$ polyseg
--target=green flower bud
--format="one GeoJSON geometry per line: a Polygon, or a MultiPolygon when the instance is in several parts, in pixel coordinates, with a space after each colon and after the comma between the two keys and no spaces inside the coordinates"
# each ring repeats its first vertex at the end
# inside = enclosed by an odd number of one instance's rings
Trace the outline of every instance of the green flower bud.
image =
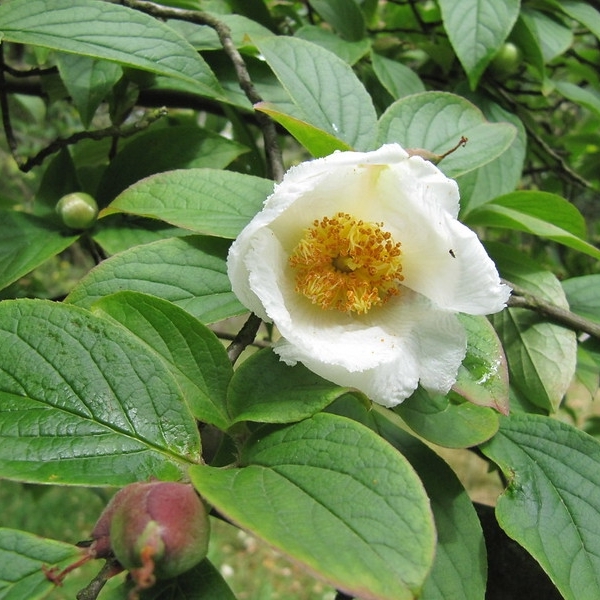
{"type": "Polygon", "coordinates": [[[520,68],[522,61],[522,52],[516,45],[511,42],[505,42],[499,49],[490,64],[490,69],[493,75],[498,79],[503,80],[516,73],[520,68]]]}
{"type": "Polygon", "coordinates": [[[95,200],[91,195],[81,192],[75,192],[63,196],[58,202],[56,206],[56,211],[65,226],[74,229],[87,229],[93,226],[96,221],[98,213],[98,206],[95,200]]]}

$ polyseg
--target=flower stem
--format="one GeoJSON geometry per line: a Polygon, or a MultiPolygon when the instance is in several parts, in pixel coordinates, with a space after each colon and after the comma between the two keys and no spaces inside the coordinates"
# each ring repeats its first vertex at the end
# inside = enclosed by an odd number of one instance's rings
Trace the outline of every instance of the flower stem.
{"type": "Polygon", "coordinates": [[[260,318],[253,313],[251,313],[245,324],[243,326],[227,349],[228,357],[232,364],[236,362],[242,352],[245,348],[253,343],[257,332],[262,322],[260,318]]]}
{"type": "Polygon", "coordinates": [[[537,312],[547,317],[552,321],[573,330],[583,332],[600,340],[600,324],[594,322],[578,315],[566,309],[560,307],[528,292],[524,289],[506,280],[506,284],[512,288],[513,292],[507,303],[509,307],[518,308],[523,308],[537,312]]]}

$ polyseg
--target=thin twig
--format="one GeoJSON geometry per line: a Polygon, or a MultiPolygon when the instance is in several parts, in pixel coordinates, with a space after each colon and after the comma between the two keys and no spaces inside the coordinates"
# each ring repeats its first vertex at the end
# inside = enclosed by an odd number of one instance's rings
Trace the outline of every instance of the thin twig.
{"type": "Polygon", "coordinates": [[[1,42],[0,45],[0,108],[2,112],[2,121],[6,139],[11,153],[15,161],[19,164],[19,160],[17,154],[18,146],[11,123],[9,109],[5,75],[4,46],[1,42]]]}
{"type": "MultiPolygon", "coordinates": [[[[234,334],[226,332],[212,326],[211,329],[215,335],[219,338],[223,340],[233,341],[237,338],[239,334],[234,334]]],[[[256,339],[249,344],[257,348],[267,348],[272,347],[272,343],[266,340],[256,339]]]]}
{"type": "Polygon", "coordinates": [[[234,364],[237,360],[245,348],[253,343],[259,328],[262,322],[260,318],[253,313],[251,314],[243,326],[227,349],[228,356],[231,363],[234,364]]]}
{"type": "Polygon", "coordinates": [[[525,128],[527,133],[531,138],[547,156],[557,164],[559,170],[572,181],[587,189],[594,189],[592,184],[576,172],[566,163],[565,159],[556,152],[535,130],[533,126],[521,109],[521,105],[511,97],[509,93],[498,86],[497,91],[505,101],[509,103],[521,120],[525,128]]]}
{"type": "MultiPolygon", "coordinates": [[[[202,11],[173,8],[158,5],[145,0],[121,0],[124,5],[162,19],[172,19],[181,20],[211,27],[215,30],[225,52],[233,64],[240,87],[253,105],[262,101],[262,97],[258,93],[252,81],[243,58],[237,49],[233,41],[230,28],[224,23],[212,15],[202,11]]],[[[284,170],[281,152],[277,138],[277,132],[275,124],[266,114],[256,111],[256,119],[263,134],[270,174],[273,179],[278,182],[283,178],[284,170]]]]}
{"type": "Polygon", "coordinates": [[[600,325],[590,320],[580,316],[532,294],[520,287],[510,282],[504,282],[511,287],[513,292],[507,304],[509,307],[518,308],[523,308],[537,312],[547,317],[552,321],[568,328],[572,330],[586,333],[600,340],[600,325]]]}
{"type": "Polygon", "coordinates": [[[58,68],[54,66],[46,68],[34,67],[26,70],[22,70],[16,69],[8,64],[4,63],[1,68],[12,76],[16,78],[26,78],[36,76],[41,76],[56,73],[58,72],[58,68]]]}
{"type": "Polygon", "coordinates": [[[122,569],[114,559],[108,559],[102,568],[84,589],[80,590],[76,595],[77,600],[96,600],[102,589],[109,579],[122,570],[122,569]]]}
{"type": "Polygon", "coordinates": [[[97,141],[109,137],[113,137],[124,138],[129,137],[145,129],[150,125],[159,119],[167,115],[168,111],[164,106],[145,115],[139,120],[133,123],[120,127],[113,125],[103,129],[87,131],[79,131],[65,138],[58,138],[45,147],[34,156],[24,161],[16,157],[17,162],[21,171],[28,172],[35,166],[41,165],[47,157],[65,147],[74,144],[83,139],[92,139],[97,141]]]}

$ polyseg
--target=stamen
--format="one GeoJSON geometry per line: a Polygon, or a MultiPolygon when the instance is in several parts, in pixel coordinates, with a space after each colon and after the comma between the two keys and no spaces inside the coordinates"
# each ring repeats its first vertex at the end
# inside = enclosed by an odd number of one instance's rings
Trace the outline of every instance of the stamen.
{"type": "Polygon", "coordinates": [[[390,298],[399,294],[399,284],[403,279],[402,272],[400,243],[393,240],[390,233],[382,229],[384,223],[370,223],[355,219],[351,215],[341,212],[333,217],[324,217],[320,220],[315,220],[291,254],[289,264],[295,272],[296,291],[304,295],[314,304],[318,304],[324,309],[334,309],[348,313],[366,314],[372,307],[386,303],[390,298]]]}

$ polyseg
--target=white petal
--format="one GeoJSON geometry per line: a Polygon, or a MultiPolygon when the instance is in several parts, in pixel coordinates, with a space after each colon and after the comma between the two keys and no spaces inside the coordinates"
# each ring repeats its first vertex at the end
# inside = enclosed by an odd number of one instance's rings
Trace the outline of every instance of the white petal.
{"type": "Polygon", "coordinates": [[[447,393],[455,382],[458,370],[466,354],[467,340],[464,327],[452,313],[436,310],[430,306],[429,310],[424,309],[423,318],[421,318],[415,331],[418,336],[418,342],[417,361],[419,365],[419,377],[421,385],[429,390],[441,393],[447,393]]]}
{"type": "Polygon", "coordinates": [[[263,319],[269,321],[274,321],[280,328],[291,322],[291,317],[285,306],[283,293],[295,294],[287,265],[288,255],[284,251],[274,234],[269,228],[261,228],[253,236],[250,243],[245,246],[245,253],[242,259],[248,272],[246,293],[253,299],[252,305],[246,305],[263,319]]]}
{"type": "Polygon", "coordinates": [[[456,220],[441,212],[437,221],[428,221],[422,224],[421,229],[405,230],[403,237],[403,272],[405,285],[429,298],[441,308],[478,315],[496,313],[504,308],[510,294],[510,289],[501,283],[495,264],[489,257],[475,233],[456,220]]]}
{"type": "Polygon", "coordinates": [[[274,349],[287,364],[301,362],[318,374],[340,385],[356,387],[375,401],[386,406],[397,405],[415,390],[420,379],[424,386],[435,391],[446,392],[455,381],[457,370],[465,354],[466,340],[464,329],[453,314],[437,310],[425,299],[406,290],[404,299],[389,302],[379,310],[360,320],[364,329],[358,329],[357,318],[353,319],[350,327],[331,322],[339,313],[328,311],[313,312],[306,310],[301,316],[294,309],[292,327],[280,329],[284,337],[274,349]]]}
{"type": "MultiPolygon", "coordinates": [[[[352,387],[362,392],[375,402],[388,407],[396,406],[413,393],[418,384],[418,367],[412,355],[406,353],[402,358],[408,359],[404,361],[400,360],[392,363],[387,363],[374,368],[359,372],[348,372],[339,366],[320,363],[309,359],[303,363],[312,371],[334,383],[346,387],[352,387]]],[[[276,353],[283,348],[275,348],[276,353]]]]}

